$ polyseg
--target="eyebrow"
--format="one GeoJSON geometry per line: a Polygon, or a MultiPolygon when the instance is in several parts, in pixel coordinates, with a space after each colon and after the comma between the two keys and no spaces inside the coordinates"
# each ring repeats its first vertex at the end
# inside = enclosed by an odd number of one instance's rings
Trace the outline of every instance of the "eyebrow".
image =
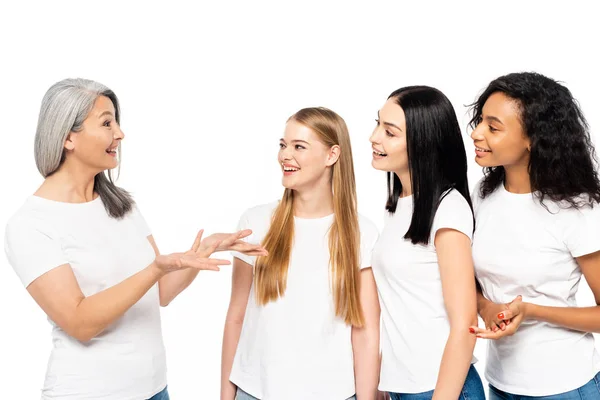
{"type": "Polygon", "coordinates": [[[484,120],[491,121],[499,123],[499,124],[504,126],[503,122],[498,118],[494,116],[485,116],[484,120]]]}
{"type": "MultiPolygon", "coordinates": [[[[392,123],[383,121],[385,122],[381,122],[386,126],[392,127],[402,132],[402,129],[398,126],[392,123]]],[[[378,110],[377,116],[378,114],[378,119],[380,119],[380,114],[378,110]]]]}
{"type": "MultiPolygon", "coordinates": [[[[302,140],[292,140],[291,143],[304,143],[308,145],[310,144],[306,141],[302,140]]],[[[279,140],[285,143],[285,140],[282,138],[279,140]]]]}
{"type": "Polygon", "coordinates": [[[102,112],[99,116],[98,118],[102,118],[104,115],[108,115],[113,116],[113,113],[112,112],[107,110],[107,111],[102,112]]]}

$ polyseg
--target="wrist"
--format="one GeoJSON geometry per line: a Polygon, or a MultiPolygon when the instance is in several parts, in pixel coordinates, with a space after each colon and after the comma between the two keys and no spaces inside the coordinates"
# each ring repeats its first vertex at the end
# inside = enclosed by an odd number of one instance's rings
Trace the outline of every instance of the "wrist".
{"type": "Polygon", "coordinates": [[[524,319],[535,319],[536,305],[531,303],[523,302],[521,306],[520,307],[524,319]]]}
{"type": "Polygon", "coordinates": [[[166,275],[166,271],[160,267],[158,263],[155,259],[147,268],[153,276],[157,281],[165,275],[166,275]]]}
{"type": "Polygon", "coordinates": [[[477,303],[477,305],[478,311],[480,315],[484,313],[487,308],[494,303],[487,299],[482,296],[481,297],[477,303]]]}

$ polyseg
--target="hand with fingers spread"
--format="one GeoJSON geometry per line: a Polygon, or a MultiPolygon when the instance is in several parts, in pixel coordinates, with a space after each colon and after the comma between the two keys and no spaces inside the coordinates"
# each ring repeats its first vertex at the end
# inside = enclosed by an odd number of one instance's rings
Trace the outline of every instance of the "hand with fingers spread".
{"type": "Polygon", "coordinates": [[[268,252],[260,245],[249,243],[243,240],[252,234],[252,230],[246,229],[233,233],[216,233],[211,235],[204,239],[200,245],[201,251],[210,249],[210,248],[214,247],[215,243],[218,243],[215,251],[236,251],[249,256],[267,256],[268,252]]]}
{"type": "Polygon", "coordinates": [[[160,255],[156,257],[155,262],[156,266],[165,274],[179,270],[193,268],[195,269],[219,271],[219,265],[229,265],[231,261],[219,259],[209,259],[210,255],[221,245],[222,239],[211,239],[209,244],[204,245],[202,240],[203,230],[200,230],[191,249],[183,253],[174,253],[166,255],[160,255]]]}
{"type": "Polygon", "coordinates": [[[522,296],[518,295],[514,300],[509,303],[503,304],[491,303],[481,310],[480,314],[485,324],[485,329],[474,326],[470,327],[470,332],[474,334],[479,338],[492,339],[496,340],[506,336],[511,336],[516,332],[526,315],[526,304],[522,300],[522,296]]]}

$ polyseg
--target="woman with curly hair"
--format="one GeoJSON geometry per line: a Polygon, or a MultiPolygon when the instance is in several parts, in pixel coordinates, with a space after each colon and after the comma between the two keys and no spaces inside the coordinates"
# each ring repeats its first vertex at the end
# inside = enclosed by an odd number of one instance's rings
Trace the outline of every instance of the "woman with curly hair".
{"type": "Polygon", "coordinates": [[[477,163],[484,168],[484,176],[472,195],[477,227],[473,242],[473,256],[478,283],[478,311],[485,323],[485,329],[472,327],[471,331],[479,337],[490,339],[486,369],[491,399],[523,399],[532,397],[548,399],[600,399],[600,358],[596,350],[592,332],[600,332],[600,198],[600,185],[587,123],[576,101],[567,88],[553,80],[537,73],[513,73],[492,81],[474,104],[471,124],[477,163]],[[592,290],[597,306],[578,308],[575,297],[583,274],[592,290]]]}

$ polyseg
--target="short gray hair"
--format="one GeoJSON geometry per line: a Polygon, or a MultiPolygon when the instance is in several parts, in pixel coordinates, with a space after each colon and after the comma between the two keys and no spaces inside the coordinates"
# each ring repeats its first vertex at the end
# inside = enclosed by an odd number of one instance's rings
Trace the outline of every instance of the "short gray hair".
{"type": "MultiPolygon", "coordinates": [[[[115,116],[117,123],[120,123],[120,112],[118,99],[114,92],[107,87],[95,81],[77,78],[79,79],[66,79],[56,83],[50,87],[43,98],[35,138],[34,151],[37,168],[44,178],[48,177],[58,170],[64,161],[65,155],[64,144],[70,132],[76,132],[81,130],[84,121],[93,107],[96,100],[99,96],[105,96],[111,100],[115,108],[115,116]]],[[[100,196],[109,215],[115,218],[121,218],[131,210],[134,203],[129,193],[115,185],[112,178],[111,171],[101,172],[95,177],[94,189],[100,196]]]]}

